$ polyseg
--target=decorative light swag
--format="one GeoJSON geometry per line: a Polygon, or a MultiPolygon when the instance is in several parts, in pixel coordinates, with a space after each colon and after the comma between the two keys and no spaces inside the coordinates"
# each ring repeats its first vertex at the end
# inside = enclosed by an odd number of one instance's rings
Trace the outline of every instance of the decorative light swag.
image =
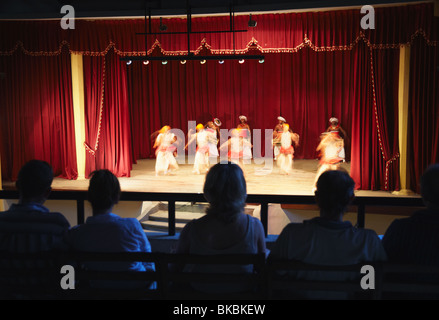
{"type": "MultiPolygon", "coordinates": [[[[264,62],[264,56],[260,55],[236,53],[235,50],[235,32],[247,32],[247,30],[235,30],[234,13],[232,4],[230,7],[230,30],[204,31],[192,31],[191,24],[191,19],[192,15],[191,8],[187,0],[187,31],[166,32],[167,26],[162,23],[162,19],[160,17],[160,28],[161,32],[152,32],[151,23],[151,9],[148,9],[148,16],[149,20],[147,20],[147,13],[145,9],[145,32],[141,33],[136,33],[136,35],[143,35],[145,38],[145,47],[146,45],[148,35],[163,35],[176,34],[187,35],[187,39],[188,49],[187,54],[168,56],[151,56],[147,54],[142,56],[124,56],[120,58],[121,61],[125,61],[130,64],[134,61],[144,61],[142,62],[151,61],[188,61],[195,60],[199,61],[212,60],[222,61],[227,60],[240,60],[244,59],[259,60],[259,62],[264,62]],[[201,55],[194,54],[190,49],[190,34],[200,34],[202,33],[231,33],[233,36],[233,54],[223,54],[201,55]]],[[[256,21],[254,21],[250,15],[248,26],[251,27],[256,27],[256,21]]]]}

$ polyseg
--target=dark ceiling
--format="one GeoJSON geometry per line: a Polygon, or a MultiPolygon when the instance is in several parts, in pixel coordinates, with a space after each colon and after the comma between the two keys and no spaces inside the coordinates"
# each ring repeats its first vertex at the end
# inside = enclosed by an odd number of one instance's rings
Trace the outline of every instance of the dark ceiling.
{"type": "Polygon", "coordinates": [[[152,16],[181,15],[186,15],[188,5],[191,6],[191,14],[205,14],[226,13],[230,12],[231,4],[235,13],[244,12],[252,12],[302,9],[335,7],[356,6],[392,3],[412,2],[414,1],[394,0],[375,0],[365,1],[356,0],[352,1],[338,0],[332,0],[326,1],[318,0],[314,1],[290,0],[274,0],[270,1],[264,0],[155,0],[95,0],[93,1],[77,0],[0,0],[0,19],[33,19],[60,18],[64,15],[61,12],[61,7],[67,4],[73,6],[76,18],[103,17],[118,17],[145,16],[145,9],[150,8],[152,16]]]}

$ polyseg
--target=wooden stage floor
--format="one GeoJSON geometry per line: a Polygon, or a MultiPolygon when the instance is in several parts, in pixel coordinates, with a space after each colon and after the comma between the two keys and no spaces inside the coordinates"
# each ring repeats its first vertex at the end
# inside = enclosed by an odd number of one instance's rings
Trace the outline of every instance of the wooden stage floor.
{"type": "MultiPolygon", "coordinates": [[[[248,194],[300,195],[313,195],[313,189],[314,181],[318,166],[318,160],[294,160],[294,167],[293,172],[289,175],[282,174],[274,162],[272,170],[265,169],[263,164],[250,163],[245,165],[245,175],[247,184],[248,194]]],[[[154,168],[155,166],[155,159],[142,159],[132,166],[131,177],[123,177],[119,178],[121,185],[122,191],[151,192],[190,193],[202,193],[205,175],[197,175],[192,172],[192,164],[180,164],[179,169],[171,175],[163,176],[156,176],[154,168]]],[[[69,180],[60,178],[55,178],[52,186],[54,190],[87,190],[88,186],[88,179],[69,180]]],[[[398,197],[393,192],[360,190],[355,193],[362,196],[373,196],[398,197]]],[[[349,171],[351,166],[348,162],[341,165],[349,171]]],[[[8,187],[5,182],[4,187],[8,187]]]]}
{"type": "MultiPolygon", "coordinates": [[[[313,195],[313,185],[318,166],[318,160],[295,160],[293,174],[287,175],[281,174],[278,168],[274,166],[271,172],[264,169],[264,165],[252,163],[245,166],[245,175],[249,194],[298,195],[313,195]]],[[[193,193],[202,193],[205,175],[195,175],[192,171],[192,164],[181,164],[179,170],[172,175],[166,176],[155,176],[155,159],[142,159],[132,166],[131,177],[123,177],[119,179],[123,191],[148,192],[193,193]]],[[[314,205],[292,205],[276,206],[275,214],[269,210],[270,226],[270,234],[278,234],[288,222],[299,222],[314,217],[318,215],[318,208],[314,205]],[[284,211],[281,215],[280,207],[284,211]]],[[[366,227],[374,230],[379,234],[383,234],[392,221],[396,218],[410,215],[416,208],[408,207],[383,207],[367,206],[367,212],[366,227]]],[[[53,190],[87,190],[89,182],[87,179],[71,180],[55,178],[52,185],[53,190]]],[[[62,212],[69,216],[72,225],[76,225],[76,206],[73,202],[67,209],[63,201],[59,202],[55,200],[48,203],[54,211],[62,212]]],[[[140,218],[144,216],[143,205],[148,208],[149,202],[138,207],[129,207],[133,204],[121,204],[121,210],[117,211],[120,215],[140,218]]],[[[391,192],[358,190],[356,196],[387,197],[402,197],[391,192]]],[[[357,218],[357,208],[353,207],[346,215],[345,219],[355,223],[357,218]]],[[[15,183],[9,182],[3,182],[4,189],[14,188],[15,183]]],[[[91,210],[86,202],[86,215],[91,215],[91,210]]],[[[350,163],[344,163],[343,167],[349,171],[350,163]]]]}

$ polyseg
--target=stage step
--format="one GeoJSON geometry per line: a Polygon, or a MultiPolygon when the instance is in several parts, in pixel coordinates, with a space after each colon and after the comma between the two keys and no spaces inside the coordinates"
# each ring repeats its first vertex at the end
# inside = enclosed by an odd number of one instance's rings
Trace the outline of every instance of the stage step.
{"type": "MultiPolygon", "coordinates": [[[[161,202],[154,205],[140,222],[144,230],[149,231],[168,232],[168,206],[167,202],[161,202]]],[[[176,232],[180,232],[186,224],[191,220],[201,218],[205,213],[205,211],[208,205],[207,203],[197,203],[183,202],[179,202],[175,204],[176,232]]]]}
{"type": "MultiPolygon", "coordinates": [[[[148,220],[141,221],[142,228],[148,231],[168,231],[168,211],[159,211],[150,215],[148,220]]],[[[192,220],[200,218],[205,214],[203,213],[177,212],[176,212],[176,222],[175,226],[176,228],[176,232],[180,232],[187,223],[192,220]]]]}
{"type": "MultiPolygon", "coordinates": [[[[160,202],[153,206],[140,222],[144,230],[149,232],[151,231],[164,232],[168,232],[168,216],[167,203],[160,202]]],[[[208,203],[176,203],[175,219],[176,223],[175,227],[177,232],[181,232],[185,225],[192,220],[200,218],[205,215],[206,208],[208,207],[208,203]]],[[[259,206],[251,205],[247,205],[245,208],[245,213],[253,215],[253,211],[259,206]]]]}
{"type": "MultiPolygon", "coordinates": [[[[176,222],[183,223],[187,223],[194,219],[196,219],[200,218],[205,215],[203,214],[205,213],[200,213],[180,212],[176,212],[176,222]]],[[[148,221],[163,222],[167,222],[168,220],[168,212],[166,211],[160,211],[156,213],[151,215],[150,214],[148,221]]]]}
{"type": "MultiPolygon", "coordinates": [[[[168,232],[168,222],[166,221],[159,221],[149,220],[141,223],[144,230],[149,232],[151,231],[164,232],[168,232]]],[[[187,223],[176,222],[175,229],[176,227],[176,232],[180,232],[184,227],[187,223]]]]}

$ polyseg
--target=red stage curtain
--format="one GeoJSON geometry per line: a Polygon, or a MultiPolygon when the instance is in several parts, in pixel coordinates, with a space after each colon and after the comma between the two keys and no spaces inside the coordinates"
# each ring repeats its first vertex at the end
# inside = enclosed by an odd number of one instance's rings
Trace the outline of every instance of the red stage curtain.
{"type": "MultiPolygon", "coordinates": [[[[235,29],[248,31],[235,33],[235,38],[229,33],[201,33],[191,35],[190,50],[196,50],[204,38],[214,51],[231,51],[234,45],[237,50],[245,50],[248,43],[255,38],[267,54],[271,50],[283,50],[289,52],[303,43],[305,36],[317,47],[346,46],[353,44],[362,32],[371,45],[383,45],[409,43],[413,35],[421,30],[431,39],[438,39],[438,31],[433,22],[434,3],[423,3],[389,7],[375,7],[375,29],[362,30],[360,24],[362,16],[360,8],[309,12],[257,14],[253,15],[258,24],[256,28],[248,28],[248,15],[235,15],[235,29]]],[[[21,45],[30,52],[51,51],[55,52],[63,45],[68,45],[71,51],[87,54],[104,54],[113,46],[118,54],[143,54],[150,49],[157,39],[162,49],[172,54],[187,51],[187,40],[185,35],[166,35],[148,36],[145,49],[144,36],[135,34],[146,31],[144,18],[138,19],[91,20],[81,19],[75,20],[75,30],[62,30],[59,21],[0,21],[0,53],[13,51],[21,45]]],[[[230,19],[228,15],[205,17],[192,16],[192,31],[230,30],[230,19]]],[[[186,18],[163,18],[163,22],[168,26],[168,31],[186,31],[186,18]]],[[[155,18],[152,22],[152,32],[159,32],[159,19],[155,18]]]]}
{"type": "Polygon", "coordinates": [[[85,143],[87,151],[86,162],[86,176],[96,169],[107,169],[113,172],[117,177],[129,176],[132,165],[130,129],[131,127],[129,115],[126,79],[126,66],[111,49],[105,56],[85,56],[83,61],[84,73],[85,112],[86,120],[85,126],[86,132],[86,139],[85,143]]]}
{"type": "Polygon", "coordinates": [[[367,190],[395,190],[399,188],[398,156],[398,89],[399,49],[375,50],[367,48],[360,51],[357,57],[358,63],[364,67],[356,70],[356,87],[352,130],[352,150],[351,175],[357,184],[357,188],[367,190]]]}
{"type": "Polygon", "coordinates": [[[374,172],[379,172],[379,177],[376,181],[372,180],[371,184],[371,189],[392,190],[399,190],[399,156],[398,115],[399,70],[399,61],[400,53],[399,49],[389,49],[385,50],[373,50],[373,77],[375,94],[376,114],[376,122],[373,141],[378,144],[379,148],[374,148],[379,152],[374,152],[376,161],[373,162],[378,165],[374,172]]]}
{"type": "MultiPolygon", "coordinates": [[[[149,135],[165,124],[181,129],[187,134],[189,120],[204,124],[215,117],[220,118],[223,124],[221,128],[230,129],[236,127],[239,122],[238,115],[246,115],[251,129],[273,129],[277,123],[277,118],[280,114],[285,117],[292,130],[300,135],[300,145],[296,148],[295,159],[315,159],[317,155],[315,150],[319,142],[319,135],[329,127],[329,118],[335,116],[339,118],[343,127],[350,136],[355,76],[353,70],[362,66],[355,65],[354,52],[348,51],[316,52],[308,47],[294,54],[280,53],[267,54],[262,64],[257,61],[250,61],[240,64],[236,61],[227,61],[223,64],[213,61],[207,61],[204,65],[197,61],[189,61],[183,65],[177,61],[169,61],[165,66],[159,62],[151,62],[146,66],[140,63],[128,65],[128,87],[130,99],[134,158],[154,157],[154,152],[149,135]]],[[[255,149],[255,156],[265,155],[263,139],[261,155],[255,149]]],[[[350,146],[347,138],[347,150],[349,155],[350,146]]]]}
{"type": "Polygon", "coordinates": [[[0,71],[6,75],[0,81],[0,115],[2,174],[4,180],[15,180],[22,165],[33,158],[47,161],[52,165],[55,175],[69,179],[77,179],[77,168],[74,129],[70,56],[67,50],[63,50],[59,55],[51,56],[32,56],[17,52],[13,55],[0,57],[0,71]]]}
{"type": "Polygon", "coordinates": [[[409,141],[409,159],[411,164],[410,169],[410,186],[411,190],[420,192],[420,178],[425,169],[430,165],[434,163],[439,163],[439,48],[438,43],[429,43],[422,37],[418,37],[413,43],[411,47],[410,85],[409,116],[409,125],[408,129],[409,141]]]}

